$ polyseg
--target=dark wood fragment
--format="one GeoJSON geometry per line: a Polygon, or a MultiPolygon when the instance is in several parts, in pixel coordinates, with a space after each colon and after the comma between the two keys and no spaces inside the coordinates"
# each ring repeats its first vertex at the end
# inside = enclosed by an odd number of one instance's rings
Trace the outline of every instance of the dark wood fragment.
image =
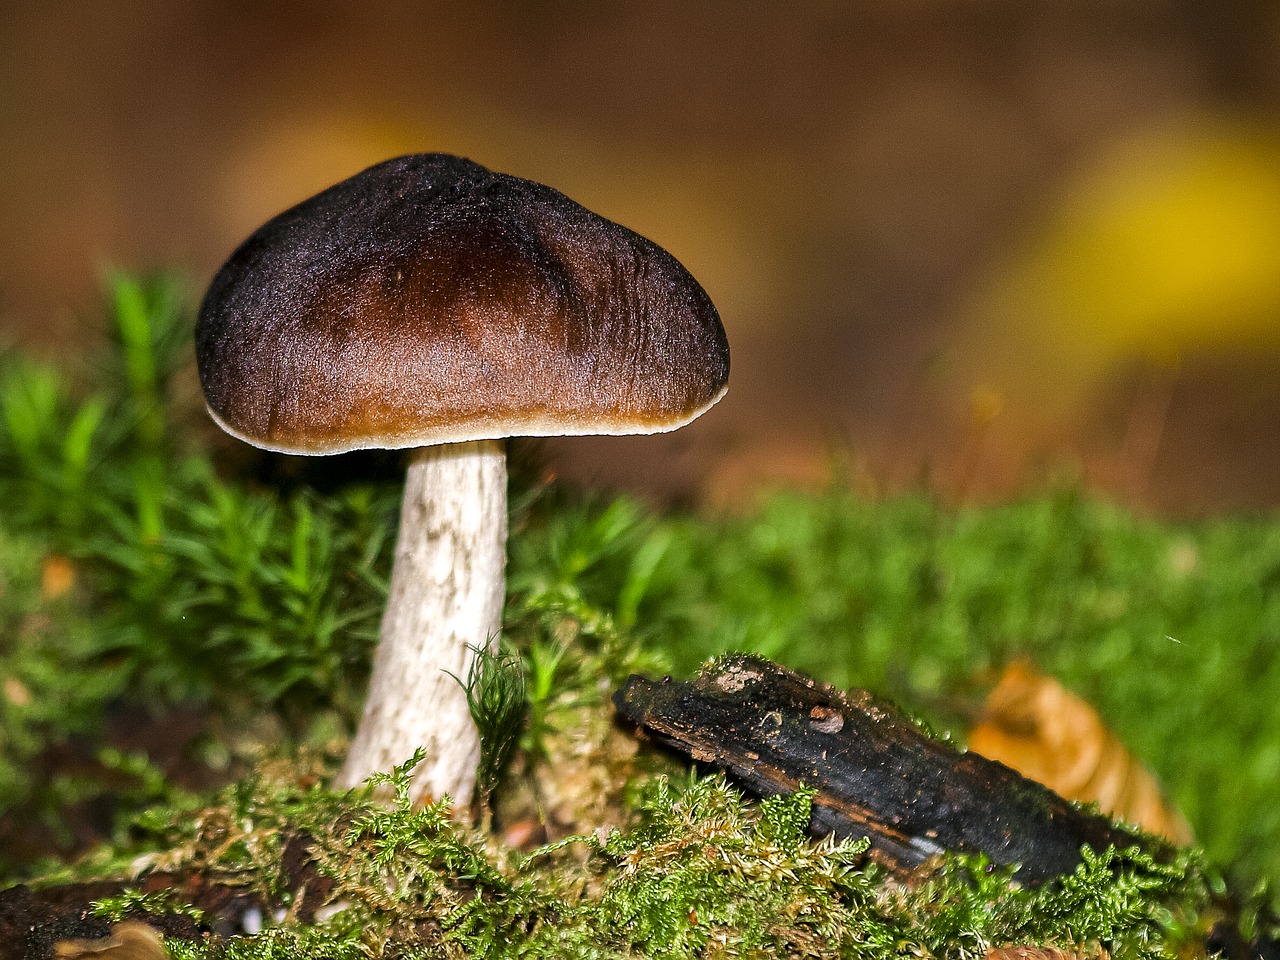
{"type": "Polygon", "coordinates": [[[842,691],[758,657],[734,656],[711,663],[693,682],[655,681],[634,674],[613,697],[618,712],[652,737],[700,761],[726,769],[749,790],[764,796],[791,792],[803,785],[816,790],[810,829],[814,834],[870,838],[876,856],[894,868],[908,869],[945,850],[982,853],[998,865],[1020,865],[1016,878],[1032,885],[1072,871],[1078,864],[1085,844],[1100,852],[1112,845],[1125,849],[1140,841],[1105,818],[1081,810],[1047,788],[1000,764],[926,735],[892,705],[864,691],[842,691]]]}

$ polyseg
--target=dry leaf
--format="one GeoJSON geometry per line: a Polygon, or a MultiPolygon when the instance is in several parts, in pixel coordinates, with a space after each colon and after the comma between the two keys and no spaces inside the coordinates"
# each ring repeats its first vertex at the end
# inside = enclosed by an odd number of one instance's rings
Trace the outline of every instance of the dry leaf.
{"type": "Polygon", "coordinates": [[[75,567],[69,559],[63,556],[55,554],[49,554],[44,560],[42,566],[42,595],[45,600],[52,600],[61,597],[69,591],[75,583],[76,575],[75,567]]]}
{"type": "Polygon", "coordinates": [[[1127,752],[1090,705],[1050,678],[1040,674],[1023,661],[1010,664],[986,700],[980,720],[969,739],[969,750],[1000,762],[1053,789],[1067,799],[1097,803],[1103,812],[1183,845],[1192,841],[1190,826],[1166,800],[1153,776],[1127,752]]]}
{"type": "Polygon", "coordinates": [[[102,938],[58,941],[54,946],[54,955],[57,960],[169,960],[170,954],[164,946],[160,932],[144,923],[129,921],[114,925],[109,936],[102,938]]]}
{"type": "Polygon", "coordinates": [[[15,677],[6,677],[0,685],[0,689],[3,693],[5,699],[15,707],[22,708],[29,706],[33,698],[28,687],[15,677]]]}
{"type": "Polygon", "coordinates": [[[985,955],[985,960],[1110,960],[1108,951],[1097,945],[1080,950],[1067,950],[1052,946],[1006,945],[999,947],[990,947],[985,955]]]}

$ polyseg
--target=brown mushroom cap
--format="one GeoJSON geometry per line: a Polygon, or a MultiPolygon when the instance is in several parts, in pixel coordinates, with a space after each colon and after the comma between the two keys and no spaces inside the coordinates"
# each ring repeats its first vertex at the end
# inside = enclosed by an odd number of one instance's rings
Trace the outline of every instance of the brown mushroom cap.
{"type": "Polygon", "coordinates": [[[728,344],[716,310],[706,293],[677,260],[656,245],[540,184],[495,172],[448,154],[403,156],[372,167],[276,216],[242,243],[216,275],[201,307],[195,335],[199,372],[210,412],[228,431],[262,448],[317,455],[367,447],[404,447],[518,435],[629,434],[671,430],[693,419],[724,395],[729,369],[728,344]]]}

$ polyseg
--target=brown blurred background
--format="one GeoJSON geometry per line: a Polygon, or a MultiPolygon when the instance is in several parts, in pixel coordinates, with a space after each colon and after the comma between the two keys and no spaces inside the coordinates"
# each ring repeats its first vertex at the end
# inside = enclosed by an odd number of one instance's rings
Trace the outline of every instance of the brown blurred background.
{"type": "Polygon", "coordinates": [[[81,350],[103,267],[185,266],[195,295],[235,244],[272,213],[374,162],[405,151],[444,150],[547,183],[668,247],[700,278],[720,308],[734,349],[730,396],[697,424],[669,438],[556,441],[547,447],[560,473],[589,482],[731,502],[761,482],[821,483],[834,458],[876,490],[926,481],[955,499],[996,497],[1065,472],[1133,502],[1179,511],[1280,503],[1280,6],[1269,0],[795,0],[788,2],[517,0],[390,4],[364,0],[5,2],[0,29],[0,334],[46,354],[81,350]]]}

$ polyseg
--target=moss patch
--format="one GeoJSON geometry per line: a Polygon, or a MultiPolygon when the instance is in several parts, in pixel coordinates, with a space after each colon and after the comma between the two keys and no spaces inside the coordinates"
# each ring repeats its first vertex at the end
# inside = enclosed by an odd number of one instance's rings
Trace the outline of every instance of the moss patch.
{"type": "MultiPolygon", "coordinates": [[[[1169,957],[1198,952],[1223,910],[1218,882],[1192,853],[1160,865],[1134,849],[1088,855],[1074,875],[1036,889],[1021,888],[1009,874],[974,858],[949,858],[906,880],[890,877],[866,859],[864,843],[813,842],[805,836],[811,794],[748,802],[719,776],[648,780],[626,824],[564,839],[523,854],[452,822],[444,805],[412,809],[401,770],[386,779],[397,789],[397,800],[389,810],[360,797],[260,780],[229,790],[219,805],[175,817],[151,838],[169,851],[144,862],[138,882],[151,870],[199,871],[206,881],[254,891],[272,928],[256,934],[169,942],[174,957],[601,957],[981,957],[994,945],[1049,945],[1086,954],[1133,958],[1169,957]],[[304,846],[306,869],[289,863],[304,846]]],[[[115,918],[168,913],[171,902],[128,894],[98,904],[98,913],[115,918]]]]}

